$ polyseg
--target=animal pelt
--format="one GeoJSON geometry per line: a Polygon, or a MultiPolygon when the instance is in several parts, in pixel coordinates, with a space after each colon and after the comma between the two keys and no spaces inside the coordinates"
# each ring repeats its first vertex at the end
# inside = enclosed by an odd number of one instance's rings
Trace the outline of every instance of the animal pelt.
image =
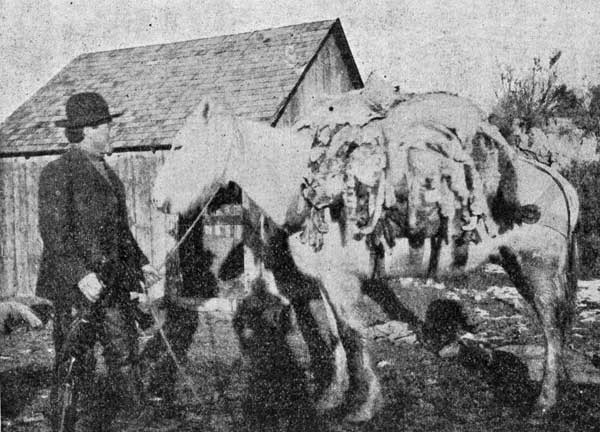
{"type": "Polygon", "coordinates": [[[260,277],[252,283],[251,295],[243,299],[236,312],[233,322],[234,329],[238,337],[241,349],[249,367],[248,388],[243,407],[247,422],[248,430],[257,431],[300,431],[319,430],[316,420],[317,416],[312,402],[308,384],[307,376],[289,343],[289,337],[294,326],[291,306],[283,302],[281,298],[267,292],[265,281],[260,277]]]}
{"type": "Polygon", "coordinates": [[[352,236],[372,233],[380,219],[388,213],[410,213],[414,226],[392,226],[405,217],[397,217],[385,224],[385,240],[392,246],[394,236],[405,236],[407,228],[414,233],[420,231],[420,238],[438,235],[438,212],[447,219],[452,219],[459,208],[465,226],[475,216],[483,215],[491,219],[491,212],[484,194],[484,183],[490,193],[498,189],[498,148],[506,144],[498,132],[487,123],[481,110],[466,99],[446,94],[428,94],[403,97],[392,103],[374,104],[388,107],[384,109],[372,110],[373,94],[381,96],[388,102],[390,92],[369,92],[365,90],[336,99],[330,98],[314,106],[315,111],[321,113],[320,117],[313,115],[298,122],[296,129],[310,131],[312,135],[312,149],[302,194],[312,209],[301,238],[318,251],[322,245],[320,239],[328,228],[322,220],[321,209],[332,204],[341,197],[352,236]],[[479,167],[485,168],[486,180],[475,164],[473,146],[479,142],[479,167]],[[355,104],[343,105],[345,116],[339,117],[340,101],[352,100],[355,104]],[[415,216],[424,220],[415,223],[415,216]]]}
{"type": "Polygon", "coordinates": [[[22,324],[23,324],[32,329],[40,328],[47,319],[43,320],[34,312],[36,308],[42,312],[41,317],[46,316],[50,314],[44,309],[51,308],[51,303],[44,299],[40,299],[43,303],[32,303],[29,305],[25,304],[21,301],[9,300],[4,300],[0,302],[0,333],[10,333],[15,328],[22,324]]]}

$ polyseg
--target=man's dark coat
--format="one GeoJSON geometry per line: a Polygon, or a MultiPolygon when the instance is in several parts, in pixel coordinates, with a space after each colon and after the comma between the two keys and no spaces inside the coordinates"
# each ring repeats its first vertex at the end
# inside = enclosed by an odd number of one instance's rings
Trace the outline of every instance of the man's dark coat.
{"type": "Polygon", "coordinates": [[[74,148],[69,150],[58,159],[50,163],[42,170],[39,186],[39,228],[44,245],[37,286],[37,294],[53,301],[56,306],[68,306],[83,298],[76,284],[89,273],[96,272],[106,286],[106,290],[116,301],[127,300],[129,291],[139,291],[139,281],[144,279],[140,268],[149,262],[138,246],[129,228],[125,197],[124,186],[112,169],[106,166],[106,178],[93,164],[89,156],[82,150],[74,148]]]}

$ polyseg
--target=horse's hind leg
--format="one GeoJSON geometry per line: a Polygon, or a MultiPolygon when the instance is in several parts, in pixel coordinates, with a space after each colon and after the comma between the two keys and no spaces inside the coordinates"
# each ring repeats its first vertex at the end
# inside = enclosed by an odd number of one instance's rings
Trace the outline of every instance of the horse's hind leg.
{"type": "Polygon", "coordinates": [[[376,375],[372,370],[370,356],[367,349],[360,322],[355,317],[355,308],[361,293],[359,279],[346,275],[329,273],[323,280],[325,294],[334,314],[342,344],[345,348],[351,389],[353,411],[347,416],[347,420],[354,422],[368,421],[372,418],[376,410],[381,394],[380,384],[376,375]]]}
{"type": "Polygon", "coordinates": [[[557,399],[559,375],[565,341],[565,334],[572,308],[569,300],[567,280],[564,270],[566,264],[560,260],[555,250],[537,250],[532,252],[520,253],[521,261],[518,266],[513,254],[512,258],[513,264],[507,268],[518,290],[533,307],[540,321],[546,342],[546,349],[542,384],[536,407],[540,413],[545,413],[556,404],[557,399]]]}
{"type": "Polygon", "coordinates": [[[562,302],[560,291],[564,292],[564,283],[557,274],[552,277],[544,278],[534,278],[535,289],[534,300],[534,306],[541,322],[546,342],[546,352],[544,368],[544,374],[541,391],[537,403],[537,408],[544,412],[554,406],[557,400],[558,379],[564,343],[564,330],[560,328],[558,317],[559,304],[562,302]]]}

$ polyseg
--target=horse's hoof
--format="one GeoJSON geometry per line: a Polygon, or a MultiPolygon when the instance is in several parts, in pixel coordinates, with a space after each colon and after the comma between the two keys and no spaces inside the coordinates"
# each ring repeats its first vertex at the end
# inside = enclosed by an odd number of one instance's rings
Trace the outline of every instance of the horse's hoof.
{"type": "Polygon", "coordinates": [[[370,398],[345,417],[345,421],[353,423],[361,423],[370,421],[376,412],[380,411],[383,406],[383,400],[378,381],[372,387],[370,393],[370,398]]]}
{"type": "Polygon", "coordinates": [[[547,423],[550,409],[546,407],[542,407],[536,405],[531,413],[528,418],[527,421],[530,425],[541,426],[547,423]]]}
{"type": "Polygon", "coordinates": [[[334,409],[338,407],[343,403],[344,399],[344,394],[336,391],[327,390],[319,399],[316,403],[316,409],[321,412],[330,410],[334,409]]]}
{"type": "Polygon", "coordinates": [[[351,423],[362,423],[370,421],[373,417],[374,414],[373,409],[366,409],[362,408],[347,415],[344,420],[351,423]]]}
{"type": "Polygon", "coordinates": [[[547,423],[553,412],[555,412],[555,405],[549,405],[545,403],[541,403],[538,401],[534,406],[528,420],[529,423],[535,425],[542,425],[547,423]]]}

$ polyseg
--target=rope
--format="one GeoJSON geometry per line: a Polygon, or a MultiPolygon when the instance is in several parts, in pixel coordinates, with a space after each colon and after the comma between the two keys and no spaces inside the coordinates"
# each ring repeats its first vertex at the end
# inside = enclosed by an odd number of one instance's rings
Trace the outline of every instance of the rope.
{"type": "MultiPolygon", "coordinates": [[[[194,385],[191,379],[178,360],[168,339],[165,334],[154,306],[150,305],[149,310],[159,335],[164,343],[166,348],[167,352],[173,361],[179,374],[191,391],[197,401],[199,398],[194,385]]],[[[209,198],[204,206],[194,220],[174,246],[168,251],[162,263],[157,269],[159,275],[162,270],[166,268],[167,263],[174,255],[181,246],[187,239],[200,220],[206,213],[210,204],[220,190],[218,183],[214,183],[218,186],[214,186],[209,198]]],[[[220,178],[224,177],[233,153],[233,143],[229,147],[228,152],[222,173],[220,178]]],[[[165,278],[166,274],[149,286],[142,284],[145,295],[148,297],[148,289],[165,278]]],[[[241,140],[241,133],[236,123],[235,131],[241,140]]],[[[211,334],[211,338],[214,339],[214,335],[211,334]]],[[[212,331],[212,327],[209,331],[212,331]]]]}
{"type": "MultiPolygon", "coordinates": [[[[572,235],[572,227],[573,219],[570,199],[568,194],[559,178],[549,169],[544,165],[539,162],[528,159],[519,155],[519,159],[525,162],[550,176],[554,182],[558,187],[563,195],[567,212],[567,232],[563,233],[554,227],[543,224],[543,225],[558,232],[569,240],[572,235]]],[[[545,189],[536,200],[536,204],[542,204],[540,201],[543,196],[547,193],[549,188],[545,189]]]]}
{"type": "MultiPolygon", "coordinates": [[[[173,361],[177,370],[177,371],[191,391],[195,399],[198,401],[199,397],[195,387],[191,379],[178,360],[166,335],[159,320],[156,309],[153,305],[150,305],[149,310],[160,337],[165,345],[167,352],[173,361]]],[[[197,224],[207,211],[208,207],[218,192],[220,188],[216,187],[209,199],[184,234],[166,255],[165,259],[157,269],[160,275],[161,270],[166,267],[168,261],[185,241],[189,236],[197,224]]],[[[161,281],[165,278],[164,276],[159,279],[149,286],[142,284],[145,295],[148,297],[148,289],[160,281],[161,281]]]]}

